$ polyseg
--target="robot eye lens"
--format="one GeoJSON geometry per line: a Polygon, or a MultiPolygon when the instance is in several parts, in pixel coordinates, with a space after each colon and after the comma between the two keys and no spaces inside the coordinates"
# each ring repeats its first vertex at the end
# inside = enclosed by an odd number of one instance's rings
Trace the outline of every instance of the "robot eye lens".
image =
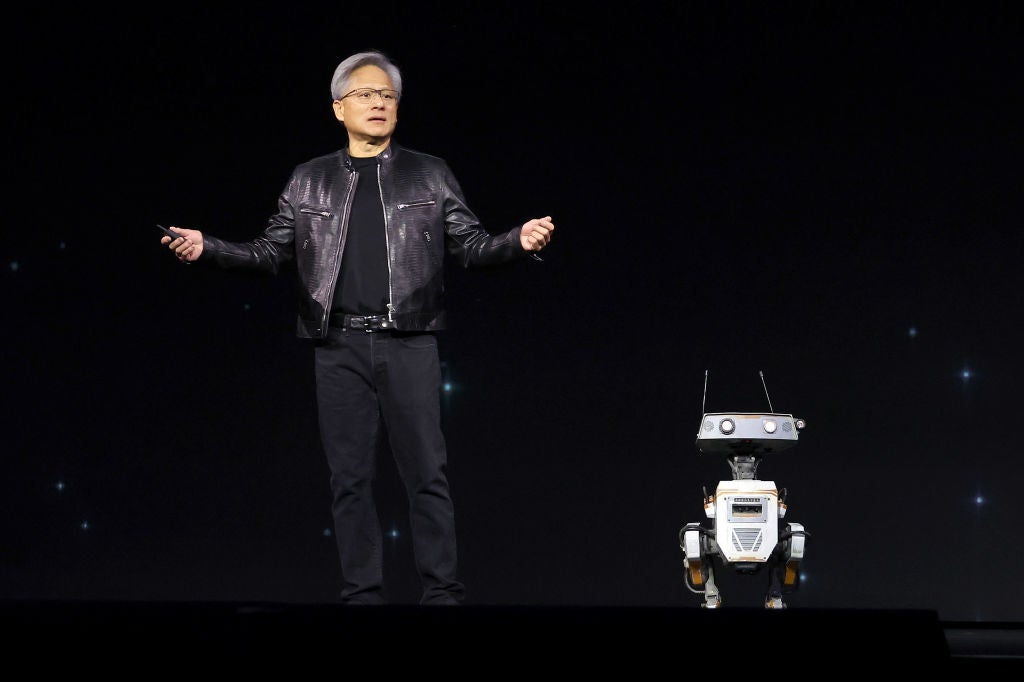
{"type": "Polygon", "coordinates": [[[775,433],[777,429],[777,422],[773,420],[766,420],[763,424],[764,431],[770,434],[775,433]]]}
{"type": "Polygon", "coordinates": [[[727,435],[733,433],[735,429],[735,423],[732,419],[726,418],[721,421],[719,425],[720,430],[722,433],[727,435]]]}

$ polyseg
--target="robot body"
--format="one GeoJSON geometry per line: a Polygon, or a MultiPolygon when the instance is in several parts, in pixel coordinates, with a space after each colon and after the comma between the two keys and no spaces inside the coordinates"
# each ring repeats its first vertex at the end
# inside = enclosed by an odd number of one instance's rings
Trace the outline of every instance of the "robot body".
{"type": "Polygon", "coordinates": [[[695,523],[687,523],[680,531],[680,548],[683,552],[686,582],[690,591],[704,595],[703,608],[720,608],[722,600],[715,578],[715,569],[730,568],[740,575],[754,575],[766,569],[770,578],[764,606],[773,609],[786,608],[782,597],[798,588],[800,564],[804,556],[806,533],[800,523],[783,523],[788,508],[774,481],[757,479],[757,469],[763,455],[794,446],[805,422],[788,414],[770,413],[708,413],[703,416],[697,440],[698,448],[704,453],[726,455],[733,475],[733,479],[720,481],[713,495],[704,495],[705,516],[711,522],[710,529],[695,523]]]}

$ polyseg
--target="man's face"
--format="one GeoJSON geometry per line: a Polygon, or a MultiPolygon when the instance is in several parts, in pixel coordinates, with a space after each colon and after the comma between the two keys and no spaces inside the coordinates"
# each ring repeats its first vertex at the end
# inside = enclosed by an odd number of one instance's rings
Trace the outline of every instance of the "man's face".
{"type": "Polygon", "coordinates": [[[333,102],[334,111],[337,119],[343,123],[347,130],[351,140],[378,143],[384,141],[392,135],[397,123],[398,98],[388,96],[394,92],[394,86],[385,71],[377,66],[365,65],[353,71],[346,96],[333,102]]]}

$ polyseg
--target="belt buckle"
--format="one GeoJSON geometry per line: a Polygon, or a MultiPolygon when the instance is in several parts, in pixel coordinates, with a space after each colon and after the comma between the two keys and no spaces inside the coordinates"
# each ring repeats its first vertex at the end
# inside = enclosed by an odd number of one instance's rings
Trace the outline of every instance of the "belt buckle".
{"type": "Polygon", "coordinates": [[[364,316],[361,320],[364,331],[371,332],[385,328],[386,320],[381,316],[364,316]]]}

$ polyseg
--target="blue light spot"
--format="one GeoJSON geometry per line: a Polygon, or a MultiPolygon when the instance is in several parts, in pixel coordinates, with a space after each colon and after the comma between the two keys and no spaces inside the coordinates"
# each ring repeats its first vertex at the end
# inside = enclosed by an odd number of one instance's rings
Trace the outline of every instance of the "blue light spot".
{"type": "Polygon", "coordinates": [[[911,326],[908,331],[908,335],[910,338],[914,338],[918,335],[918,331],[915,327],[911,326]]]}
{"type": "Polygon", "coordinates": [[[445,382],[443,385],[443,391],[447,393],[451,392],[452,388],[452,384],[449,382],[445,382]]]}
{"type": "Polygon", "coordinates": [[[976,495],[975,502],[976,506],[981,507],[985,502],[984,498],[980,495],[976,495]]]}
{"type": "Polygon", "coordinates": [[[9,267],[12,272],[17,272],[19,269],[19,264],[17,261],[14,261],[10,262],[9,267]]]}
{"type": "Polygon", "coordinates": [[[58,492],[62,492],[65,488],[65,483],[62,481],[58,481],[55,485],[56,488],[58,492]]]}
{"type": "Polygon", "coordinates": [[[972,378],[973,374],[969,368],[965,368],[961,370],[959,377],[965,382],[972,378]]]}
{"type": "Polygon", "coordinates": [[[246,311],[252,310],[251,309],[251,304],[247,303],[243,305],[243,309],[246,311]]]}
{"type": "Polygon", "coordinates": [[[59,250],[65,250],[66,246],[66,244],[64,241],[60,241],[62,242],[59,242],[58,247],[59,250]]]}
{"type": "Polygon", "coordinates": [[[324,537],[329,537],[332,535],[332,531],[328,528],[325,528],[322,533],[324,537]]]}
{"type": "Polygon", "coordinates": [[[83,520],[80,525],[81,530],[86,531],[90,530],[90,525],[88,521],[87,520],[83,520]]]}
{"type": "Polygon", "coordinates": [[[392,529],[389,534],[391,538],[396,539],[399,535],[398,530],[396,529],[392,529]]]}

